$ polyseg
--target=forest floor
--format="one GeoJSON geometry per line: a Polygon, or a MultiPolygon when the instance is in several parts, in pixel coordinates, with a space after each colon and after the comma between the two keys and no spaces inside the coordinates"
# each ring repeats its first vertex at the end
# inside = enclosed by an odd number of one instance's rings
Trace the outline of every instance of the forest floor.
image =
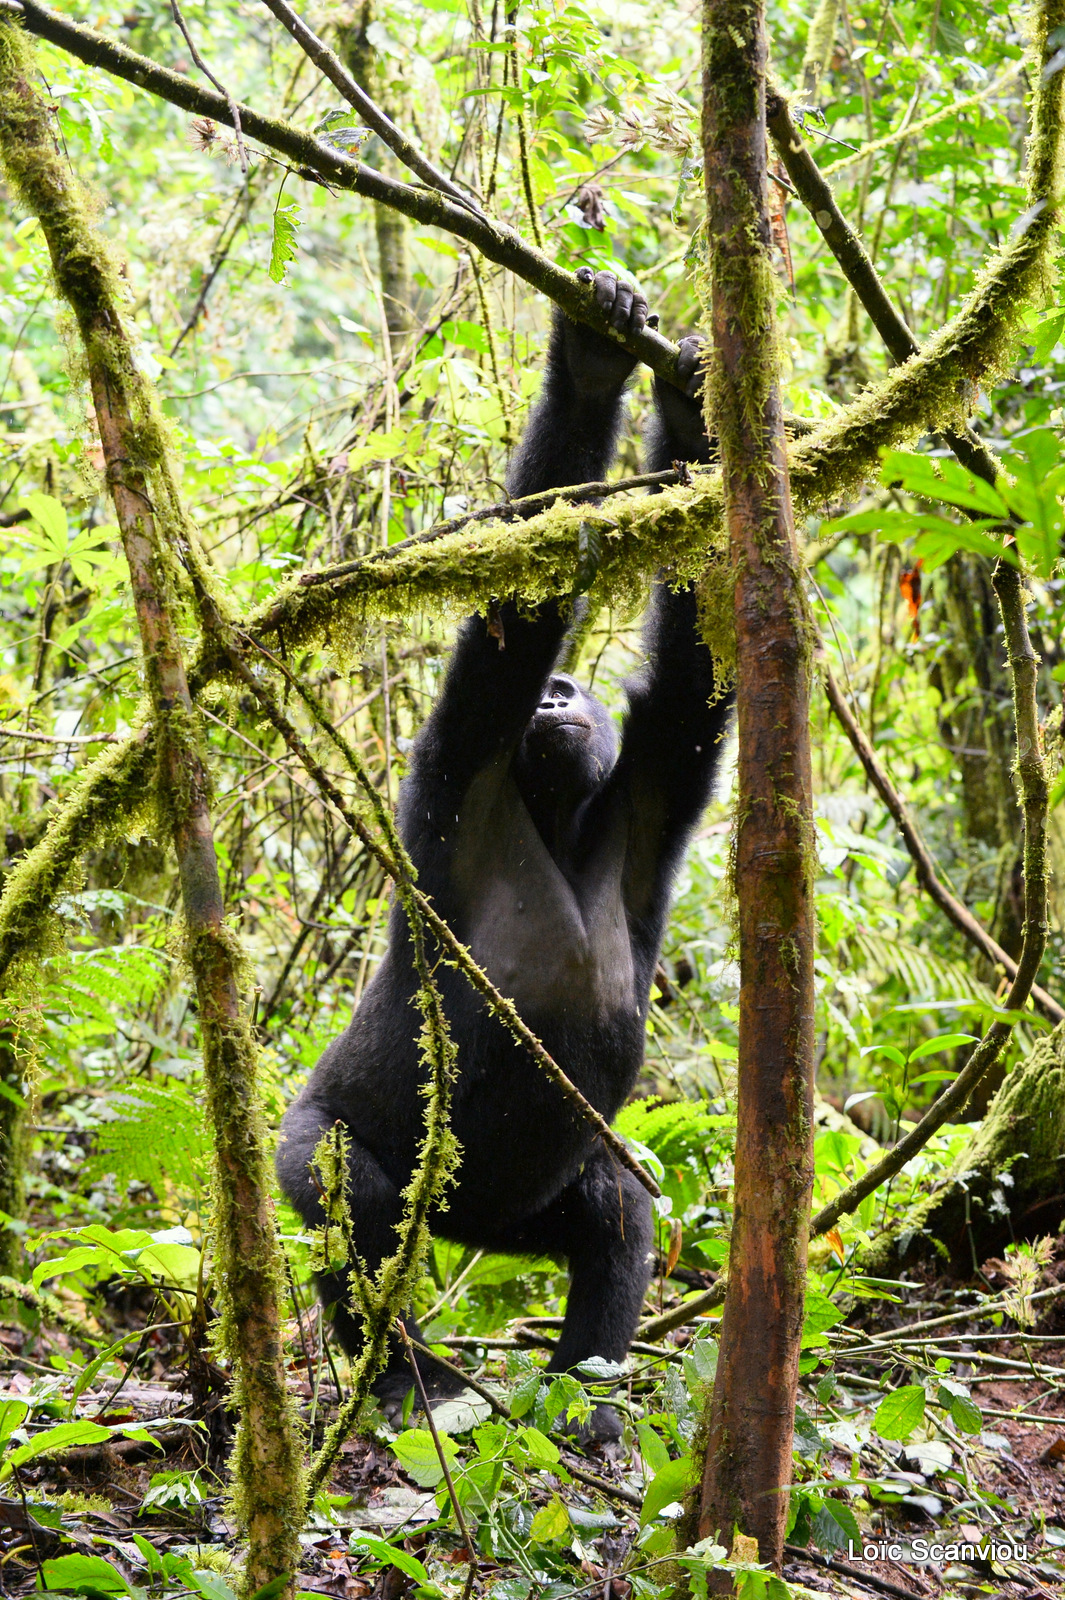
{"type": "MultiPolygon", "coordinates": [[[[1065,1261],[1054,1261],[1035,1296],[1005,1315],[993,1281],[917,1283],[894,1303],[862,1302],[809,1356],[800,1399],[796,1476],[805,1508],[792,1531],[784,1575],[795,1588],[824,1594],[909,1596],[918,1599],[1065,1595],[1065,1261]],[[920,1420],[891,1430],[883,1407],[888,1394],[917,1404],[920,1420]]],[[[0,1482],[0,1594],[47,1587],[88,1595],[200,1594],[201,1600],[229,1600],[239,1569],[239,1546],[226,1507],[223,1477],[229,1427],[217,1403],[195,1395],[166,1334],[150,1334],[126,1374],[92,1377],[68,1337],[11,1315],[0,1326],[4,1400],[31,1402],[24,1437],[78,1418],[126,1429],[146,1422],[156,1443],[121,1435],[34,1457],[0,1482]],[[60,1563],[76,1555],[95,1558],[95,1576],[60,1563]]],[[[667,1588],[663,1538],[675,1505],[648,1518],[645,1495],[653,1478],[646,1432],[635,1446],[585,1452],[555,1433],[556,1460],[497,1477],[481,1522],[475,1593],[503,1600],[642,1600],[667,1588]]],[[[306,1530],[299,1589],[344,1600],[458,1600],[466,1588],[467,1552],[459,1535],[443,1526],[432,1472],[406,1470],[386,1427],[352,1436],[306,1530]],[[380,1561],[381,1539],[413,1558],[407,1571],[380,1561]]],[[[290,1381],[309,1431],[318,1436],[335,1408],[335,1391],[312,1340],[302,1339],[290,1381]]],[[[514,1392],[514,1365],[488,1337],[472,1372],[505,1403],[514,1392]]],[[[458,1473],[478,1457],[469,1427],[490,1420],[490,1409],[473,1396],[473,1413],[450,1422],[458,1473]]],[[[676,1332],[661,1347],[675,1373],[706,1324],[676,1332]]],[[[662,1390],[629,1388],[637,1417],[662,1412],[662,1390]]],[[[126,1307],[133,1348],[144,1311],[126,1307]]],[[[498,1335],[512,1346],[519,1326],[498,1335]]]]}

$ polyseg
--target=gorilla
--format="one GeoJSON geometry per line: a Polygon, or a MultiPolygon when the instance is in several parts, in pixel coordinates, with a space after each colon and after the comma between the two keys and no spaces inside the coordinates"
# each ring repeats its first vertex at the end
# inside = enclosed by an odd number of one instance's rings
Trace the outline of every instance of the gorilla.
{"type": "MultiPolygon", "coordinates": [[[[620,741],[604,705],[557,665],[567,633],[567,606],[551,600],[529,612],[508,600],[491,622],[474,615],[460,630],[441,692],[412,749],[397,819],[422,889],[591,1104],[611,1120],[631,1093],[641,1067],[650,993],[676,868],[712,790],[732,697],[717,690],[710,654],[698,635],[695,592],[657,584],[645,636],[646,670],[631,684],[620,741]]],[[[456,970],[441,963],[436,971],[458,1056],[451,1121],[462,1151],[457,1180],[432,1226],[442,1237],[485,1250],[565,1260],[571,1280],[564,1326],[548,1370],[565,1371],[594,1356],[618,1362],[630,1346],[650,1277],[653,1237],[650,1199],[456,970]]],[[[323,1220],[309,1161],[322,1134],[339,1119],[350,1135],[350,1206],[355,1247],[372,1272],[395,1247],[395,1231],[423,1128],[416,988],[406,917],[393,905],[386,953],[346,1031],[330,1045],[283,1119],[278,1159],[281,1188],[310,1227],[323,1220]]],[[[602,478],[614,456],[633,359],[619,345],[555,312],[542,389],[506,481],[513,497],[602,478]]],[[[680,349],[686,392],[656,380],[647,468],[710,459],[698,396],[700,340],[686,339],[680,349]]],[[[637,331],[647,323],[647,302],[626,280],[600,271],[593,290],[615,329],[637,331]]],[[[318,1283],[340,1344],[350,1355],[362,1346],[342,1274],[318,1283]]],[[[397,1341],[373,1391],[393,1415],[411,1386],[409,1366],[397,1341]]],[[[586,1427],[585,1437],[609,1441],[621,1432],[616,1411],[600,1404],[586,1427]]],[[[455,1393],[454,1379],[424,1362],[429,1395],[455,1393]]]]}

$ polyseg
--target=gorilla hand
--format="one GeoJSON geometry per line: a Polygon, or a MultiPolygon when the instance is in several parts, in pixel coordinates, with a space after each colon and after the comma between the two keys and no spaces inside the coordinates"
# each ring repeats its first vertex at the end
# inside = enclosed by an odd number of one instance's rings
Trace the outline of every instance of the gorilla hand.
{"type": "MultiPolygon", "coordinates": [[[[608,337],[560,315],[565,360],[571,379],[579,394],[590,399],[611,400],[622,388],[637,363],[637,359],[608,337]]],[[[583,267],[575,275],[582,284],[592,283],[596,303],[607,314],[610,326],[621,333],[631,335],[640,333],[648,322],[648,304],[642,292],[627,280],[605,270],[593,275],[591,268],[583,267]]]]}

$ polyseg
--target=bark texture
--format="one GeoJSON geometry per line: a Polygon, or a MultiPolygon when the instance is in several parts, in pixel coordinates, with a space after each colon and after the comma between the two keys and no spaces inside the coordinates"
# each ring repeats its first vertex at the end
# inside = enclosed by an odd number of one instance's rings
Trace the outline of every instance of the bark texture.
{"type": "Polygon", "coordinates": [[[760,0],[703,0],[703,128],[713,345],[708,401],[721,446],[726,518],[734,576],[739,745],[736,874],[741,968],[738,1125],[729,1276],[699,1502],[699,1534],[731,1545],[736,1532],[757,1539],[761,1559],[779,1569],[783,1551],[802,1320],[812,1172],[813,966],[813,863],[809,715],[809,645],[787,472],[782,408],[775,370],[773,299],[767,190],[765,20],[760,0]]]}

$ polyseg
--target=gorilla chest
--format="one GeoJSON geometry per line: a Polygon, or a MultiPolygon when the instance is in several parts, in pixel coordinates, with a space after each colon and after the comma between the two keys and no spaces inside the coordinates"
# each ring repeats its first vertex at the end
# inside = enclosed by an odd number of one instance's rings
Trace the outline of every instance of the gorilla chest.
{"type": "Polygon", "coordinates": [[[631,941],[621,889],[622,841],[606,841],[581,871],[564,871],[552,858],[523,806],[507,803],[462,819],[451,873],[463,934],[473,954],[499,990],[513,1001],[528,1019],[547,1016],[556,1021],[606,1021],[638,1010],[631,941]]]}

